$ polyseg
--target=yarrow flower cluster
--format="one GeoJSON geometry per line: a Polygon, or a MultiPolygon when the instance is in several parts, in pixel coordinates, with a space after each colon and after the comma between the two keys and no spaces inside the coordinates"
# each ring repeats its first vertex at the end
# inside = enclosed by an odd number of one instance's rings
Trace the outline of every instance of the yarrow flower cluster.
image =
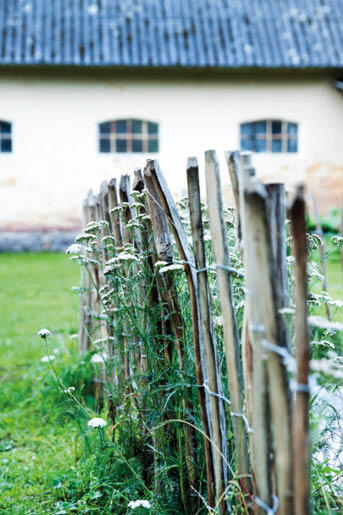
{"type": "Polygon", "coordinates": [[[46,356],[45,356],[41,358],[41,362],[47,362],[51,361],[55,359],[55,356],[53,355],[48,355],[46,356]]]}
{"type": "Polygon", "coordinates": [[[44,328],[40,330],[37,333],[37,335],[44,339],[51,335],[51,332],[47,329],[44,328]]]}
{"type": "Polygon", "coordinates": [[[106,426],[106,422],[104,419],[97,417],[96,417],[89,420],[87,425],[90,427],[95,428],[102,428],[106,426]]]}
{"type": "Polygon", "coordinates": [[[66,254],[78,254],[80,253],[82,249],[82,245],[76,243],[71,245],[70,245],[66,251],[66,254]]]}
{"type": "Polygon", "coordinates": [[[149,509],[151,508],[151,505],[149,501],[145,500],[138,500],[136,501],[131,501],[128,503],[128,507],[132,509],[132,510],[138,507],[143,507],[149,509]]]}

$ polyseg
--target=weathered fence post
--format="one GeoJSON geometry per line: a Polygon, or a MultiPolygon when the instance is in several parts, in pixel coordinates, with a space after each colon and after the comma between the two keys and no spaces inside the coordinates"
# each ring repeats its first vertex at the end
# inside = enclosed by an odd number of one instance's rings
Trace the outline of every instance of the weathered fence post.
{"type": "Polygon", "coordinates": [[[122,246],[122,239],[120,219],[118,211],[119,205],[117,194],[116,179],[112,178],[108,185],[108,203],[109,213],[111,224],[112,233],[114,238],[114,243],[116,251],[122,246]]]}
{"type": "Polygon", "coordinates": [[[184,264],[190,295],[191,310],[192,316],[193,340],[196,378],[201,418],[204,434],[204,444],[207,484],[208,503],[212,508],[214,505],[214,496],[213,492],[214,482],[213,458],[210,440],[210,423],[206,407],[206,396],[204,384],[205,380],[204,359],[200,329],[199,314],[199,309],[196,292],[197,292],[197,276],[195,271],[194,256],[188,243],[187,238],[177,211],[176,205],[161,171],[158,163],[155,159],[154,161],[149,161],[144,171],[144,177],[147,173],[152,177],[158,197],[153,199],[156,203],[162,207],[168,218],[180,256],[184,260],[184,264]]]}
{"type": "Polygon", "coordinates": [[[308,337],[307,308],[307,247],[304,190],[303,186],[299,186],[296,193],[289,206],[289,217],[291,221],[291,229],[294,242],[295,266],[296,279],[295,284],[296,305],[295,330],[296,376],[296,394],[293,412],[293,449],[294,473],[295,515],[306,515],[310,513],[309,503],[310,481],[309,477],[310,469],[309,424],[309,399],[310,395],[308,382],[310,351],[308,337]]]}
{"type": "MultiPolygon", "coordinates": [[[[244,387],[246,414],[250,428],[252,425],[253,403],[253,380],[252,376],[253,372],[253,352],[248,325],[249,296],[245,296],[245,300],[241,334],[242,362],[244,387]]],[[[243,258],[242,225],[242,214],[241,199],[243,198],[241,172],[243,166],[247,167],[251,166],[251,154],[235,152],[225,152],[226,161],[228,166],[231,183],[234,195],[237,221],[237,231],[238,247],[243,258]]],[[[254,490],[256,490],[255,481],[255,473],[253,465],[253,448],[252,441],[250,447],[251,451],[252,473],[253,484],[254,490]]],[[[251,442],[251,431],[249,435],[251,442]]]]}
{"type": "MultiPolygon", "coordinates": [[[[249,472],[249,467],[247,447],[247,433],[243,418],[243,386],[240,355],[240,345],[235,310],[233,302],[230,267],[229,250],[226,236],[219,166],[214,150],[205,152],[206,173],[207,199],[211,239],[217,275],[217,280],[223,319],[224,347],[226,362],[228,384],[231,406],[231,412],[236,452],[235,458],[239,475],[247,476],[249,472]]],[[[249,484],[248,477],[244,483],[249,484]]]]}
{"type": "Polygon", "coordinates": [[[198,287],[197,291],[199,306],[201,328],[205,354],[210,400],[210,405],[212,432],[215,479],[216,489],[216,500],[219,505],[221,513],[226,513],[225,491],[226,464],[222,457],[227,455],[226,437],[225,410],[223,403],[223,395],[218,367],[218,360],[212,320],[207,275],[205,249],[203,237],[203,228],[201,214],[200,191],[197,160],[193,158],[189,158],[187,166],[188,190],[190,214],[195,260],[198,276],[198,287]]]}
{"type": "MultiPolygon", "coordinates": [[[[313,207],[316,225],[316,230],[321,241],[319,245],[321,266],[322,276],[323,274],[322,285],[322,289],[326,294],[328,289],[327,284],[327,272],[326,268],[325,247],[325,242],[322,228],[320,218],[317,202],[315,195],[312,196],[313,202],[313,207]]],[[[327,299],[325,303],[327,316],[330,321],[331,319],[331,315],[330,308],[327,299]]]]}
{"type": "Polygon", "coordinates": [[[285,348],[278,340],[279,317],[277,306],[275,283],[273,279],[274,264],[268,217],[268,198],[266,189],[252,173],[250,168],[242,166],[242,193],[241,202],[243,225],[244,258],[246,273],[246,287],[249,298],[248,305],[249,332],[253,347],[253,400],[254,404],[253,421],[253,450],[257,492],[256,501],[260,512],[265,513],[260,501],[269,506],[272,499],[272,479],[270,458],[271,442],[272,438],[275,457],[275,469],[278,499],[280,504],[279,513],[285,515],[292,513],[293,501],[292,480],[291,423],[290,402],[287,373],[283,359],[285,348]]]}

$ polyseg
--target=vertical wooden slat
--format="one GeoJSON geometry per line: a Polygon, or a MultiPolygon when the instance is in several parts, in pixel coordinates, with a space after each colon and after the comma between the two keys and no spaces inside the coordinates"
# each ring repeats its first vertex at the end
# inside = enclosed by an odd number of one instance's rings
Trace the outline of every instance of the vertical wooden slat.
{"type": "MultiPolygon", "coordinates": [[[[253,350],[252,357],[252,404],[253,408],[252,417],[252,427],[254,432],[252,436],[252,462],[255,476],[257,495],[266,505],[271,506],[272,491],[271,486],[271,473],[270,452],[271,448],[270,421],[266,359],[266,352],[262,345],[265,334],[264,317],[266,292],[264,283],[261,283],[262,270],[266,265],[267,258],[265,254],[266,250],[261,241],[261,236],[266,231],[263,218],[263,203],[266,195],[263,187],[258,183],[254,183],[254,170],[243,164],[240,171],[240,203],[242,224],[243,246],[247,295],[247,317],[249,336],[253,350]]],[[[264,508],[258,507],[258,513],[264,513],[264,508]]]]}
{"type": "MultiPolygon", "coordinates": [[[[147,192],[147,200],[149,215],[150,215],[157,257],[158,261],[165,261],[172,264],[173,258],[173,252],[172,241],[167,216],[161,208],[153,199],[157,197],[156,189],[150,174],[146,174],[145,179],[145,185],[147,192]]],[[[167,272],[163,274],[162,278],[157,271],[157,281],[159,288],[159,293],[163,302],[167,305],[172,329],[174,334],[174,343],[177,353],[178,361],[181,372],[184,372],[185,362],[183,324],[175,286],[172,275],[167,272]]],[[[195,486],[195,477],[194,462],[195,458],[194,447],[195,436],[191,426],[185,426],[185,456],[190,486],[195,486]]],[[[193,411],[190,401],[184,397],[182,402],[185,414],[188,411],[193,411]]]]}
{"type": "Polygon", "coordinates": [[[286,228],[285,224],[286,220],[286,201],[284,184],[278,183],[272,183],[266,185],[269,200],[268,205],[268,217],[270,225],[271,243],[274,260],[277,265],[274,270],[275,282],[277,286],[277,300],[279,309],[289,307],[289,286],[287,264],[287,259],[286,228]]]}
{"type": "Polygon", "coordinates": [[[168,218],[181,259],[185,261],[184,265],[189,289],[192,318],[193,340],[194,353],[196,377],[201,418],[204,434],[204,444],[207,484],[208,505],[214,507],[214,478],[213,459],[211,445],[209,441],[210,437],[210,423],[207,411],[206,402],[206,395],[204,385],[205,378],[204,361],[204,356],[201,338],[199,316],[199,309],[196,292],[197,290],[197,277],[194,264],[194,256],[190,248],[187,238],[177,211],[176,205],[161,171],[157,160],[149,161],[144,171],[144,178],[148,175],[152,177],[156,188],[157,198],[152,199],[162,207],[168,218]]]}
{"type": "MultiPolygon", "coordinates": [[[[241,350],[245,400],[246,415],[250,428],[252,425],[253,401],[252,397],[253,391],[253,351],[248,326],[249,297],[246,295],[245,300],[242,324],[241,341],[241,350]]],[[[241,170],[242,166],[251,166],[251,153],[241,153],[236,152],[225,152],[235,203],[237,223],[237,231],[238,247],[242,257],[243,255],[242,228],[242,218],[241,199],[243,195],[242,189],[241,170]]],[[[255,474],[253,456],[253,448],[250,431],[249,435],[251,458],[253,487],[256,492],[255,474]]]]}
{"type": "Polygon", "coordinates": [[[208,383],[208,387],[210,391],[211,422],[212,428],[213,449],[216,493],[216,500],[219,505],[221,514],[226,512],[226,505],[224,497],[225,487],[225,471],[226,465],[223,460],[222,454],[226,455],[225,450],[226,442],[225,419],[223,416],[222,395],[223,397],[218,370],[218,362],[215,339],[211,317],[211,312],[206,265],[205,247],[203,237],[203,227],[201,214],[200,189],[197,162],[191,159],[188,162],[187,172],[189,204],[195,262],[196,267],[198,270],[198,287],[197,292],[199,305],[201,329],[205,354],[208,383]]]}
{"type": "MultiPolygon", "coordinates": [[[[312,196],[313,203],[313,207],[316,225],[316,230],[321,240],[319,247],[320,252],[321,268],[322,273],[323,277],[322,282],[322,290],[327,293],[327,272],[326,267],[325,248],[324,237],[321,224],[317,201],[315,195],[312,196]]],[[[329,320],[331,320],[330,307],[327,300],[325,303],[326,309],[326,313],[329,320]]]]}
{"type": "MultiPolygon", "coordinates": [[[[240,475],[249,475],[249,466],[247,448],[247,435],[243,417],[243,385],[240,355],[240,344],[233,300],[231,279],[230,272],[223,267],[230,267],[229,251],[225,229],[225,225],[219,167],[215,151],[207,151],[205,154],[207,197],[210,233],[215,263],[219,265],[216,269],[217,275],[217,280],[223,320],[224,345],[227,373],[229,394],[231,403],[232,421],[236,450],[235,455],[237,470],[240,475]]],[[[194,158],[189,161],[188,167],[198,165],[194,158]]],[[[249,484],[248,478],[245,483],[249,484]]]]}
{"type": "Polygon", "coordinates": [[[303,186],[299,186],[296,193],[289,206],[289,216],[291,223],[291,229],[294,242],[295,266],[295,272],[296,276],[295,285],[296,306],[294,343],[296,356],[296,395],[293,413],[293,449],[294,473],[295,515],[306,515],[310,513],[309,502],[310,484],[309,480],[310,470],[309,425],[309,391],[308,382],[310,351],[308,336],[307,311],[307,247],[304,190],[303,186]]]}
{"type": "Polygon", "coordinates": [[[118,211],[115,208],[119,207],[118,195],[117,197],[116,179],[112,178],[108,185],[108,198],[109,212],[111,223],[112,234],[114,237],[116,251],[122,246],[122,239],[120,219],[118,211]]]}

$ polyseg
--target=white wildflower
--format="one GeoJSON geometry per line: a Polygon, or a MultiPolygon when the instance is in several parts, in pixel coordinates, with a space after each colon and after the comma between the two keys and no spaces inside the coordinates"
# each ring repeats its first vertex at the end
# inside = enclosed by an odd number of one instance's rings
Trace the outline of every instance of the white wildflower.
{"type": "Polygon", "coordinates": [[[93,222],[89,222],[84,230],[85,233],[94,233],[99,231],[100,227],[100,226],[98,222],[91,221],[93,222]]]}
{"type": "Polygon", "coordinates": [[[48,329],[42,328],[44,329],[39,330],[37,334],[39,336],[44,339],[51,335],[51,333],[48,329]]]}
{"type": "Polygon", "coordinates": [[[343,324],[338,322],[330,321],[323,317],[317,316],[310,316],[309,318],[308,316],[308,321],[311,326],[317,327],[323,329],[337,331],[343,331],[343,324]]]}
{"type": "Polygon", "coordinates": [[[118,254],[117,259],[123,261],[137,261],[137,257],[129,253],[125,252],[122,252],[118,254]]]}
{"type": "Polygon", "coordinates": [[[167,261],[157,261],[154,266],[157,267],[162,266],[166,266],[168,264],[167,261]]]}
{"type": "Polygon", "coordinates": [[[136,501],[131,501],[128,503],[128,507],[132,509],[132,510],[138,507],[143,507],[149,509],[151,508],[151,505],[149,501],[145,500],[138,500],[136,501]]]}
{"type": "Polygon", "coordinates": [[[279,314],[292,315],[296,314],[295,313],[295,309],[291,307],[285,307],[278,310],[279,314]]]}
{"type": "Polygon", "coordinates": [[[97,417],[96,417],[89,420],[87,425],[90,427],[95,428],[101,427],[101,428],[106,426],[106,422],[104,419],[97,417]]]}
{"type": "Polygon", "coordinates": [[[159,273],[162,274],[171,271],[180,270],[184,270],[184,266],[180,264],[172,264],[165,266],[161,268],[160,267],[159,273]]]}
{"type": "Polygon", "coordinates": [[[221,316],[214,316],[213,319],[214,324],[217,326],[223,326],[223,317],[221,316]]]}
{"type": "Polygon", "coordinates": [[[55,358],[55,356],[53,355],[47,355],[41,358],[41,362],[49,362],[54,360],[55,358]]]}
{"type": "Polygon", "coordinates": [[[82,250],[82,245],[75,243],[77,244],[74,244],[70,245],[66,251],[66,254],[79,254],[82,250]]]}
{"type": "Polygon", "coordinates": [[[103,356],[99,354],[93,354],[91,358],[91,362],[94,363],[104,363],[104,356],[103,356]]]}
{"type": "Polygon", "coordinates": [[[121,206],[117,206],[111,209],[110,210],[110,214],[116,213],[120,211],[121,211],[121,206]]]}
{"type": "Polygon", "coordinates": [[[72,392],[75,391],[75,387],[71,386],[72,387],[69,387],[63,390],[64,393],[67,394],[72,392]]]}
{"type": "Polygon", "coordinates": [[[82,233],[76,237],[75,240],[77,242],[88,242],[95,239],[97,237],[93,234],[82,233]]]}
{"type": "Polygon", "coordinates": [[[322,340],[318,341],[311,341],[310,344],[313,345],[317,345],[325,347],[329,347],[330,348],[335,349],[335,347],[333,343],[327,340],[322,340]]]}
{"type": "Polygon", "coordinates": [[[332,300],[328,301],[328,304],[336,307],[341,308],[343,307],[343,301],[339,300],[332,300]]]}

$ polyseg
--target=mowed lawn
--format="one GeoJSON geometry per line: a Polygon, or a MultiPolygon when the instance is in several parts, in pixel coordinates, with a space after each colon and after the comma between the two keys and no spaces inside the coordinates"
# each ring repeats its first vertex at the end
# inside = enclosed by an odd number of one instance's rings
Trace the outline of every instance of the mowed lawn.
{"type": "Polygon", "coordinates": [[[0,254],[0,371],[0,514],[38,514],[57,513],[53,507],[59,494],[60,478],[74,465],[76,460],[78,431],[72,421],[66,420],[60,421],[58,415],[60,411],[58,404],[63,403],[63,398],[54,385],[48,363],[41,362],[41,358],[47,353],[42,340],[36,335],[40,328],[48,328],[53,332],[50,351],[55,353],[56,369],[64,368],[75,359],[76,341],[69,336],[77,332],[78,316],[78,298],[70,289],[79,283],[79,268],[64,255],[42,253],[38,254],[0,254]]]}

